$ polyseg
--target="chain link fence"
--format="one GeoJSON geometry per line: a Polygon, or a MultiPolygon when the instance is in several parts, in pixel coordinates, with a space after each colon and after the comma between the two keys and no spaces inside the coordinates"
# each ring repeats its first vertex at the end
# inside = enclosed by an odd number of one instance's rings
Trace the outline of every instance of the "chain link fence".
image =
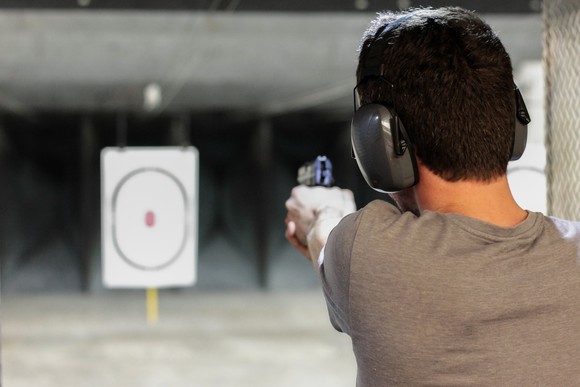
{"type": "Polygon", "coordinates": [[[580,0],[544,0],[544,64],[546,75],[546,110],[547,188],[548,214],[567,219],[580,220],[580,0]]]}

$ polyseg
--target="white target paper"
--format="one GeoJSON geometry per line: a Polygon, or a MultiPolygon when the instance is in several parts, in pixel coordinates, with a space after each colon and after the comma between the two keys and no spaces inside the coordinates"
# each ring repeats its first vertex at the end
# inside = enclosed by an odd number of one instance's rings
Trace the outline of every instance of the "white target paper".
{"type": "Polygon", "coordinates": [[[101,152],[102,206],[102,240],[103,280],[106,287],[142,288],[184,286],[194,285],[196,278],[197,246],[197,209],[198,153],[194,147],[160,147],[156,148],[106,148],[101,152]]]}

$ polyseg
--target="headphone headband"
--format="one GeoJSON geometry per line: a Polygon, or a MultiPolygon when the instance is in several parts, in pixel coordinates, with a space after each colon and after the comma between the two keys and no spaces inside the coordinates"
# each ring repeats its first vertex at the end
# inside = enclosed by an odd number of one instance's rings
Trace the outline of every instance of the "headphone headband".
{"type": "Polygon", "coordinates": [[[411,18],[412,14],[407,14],[397,18],[393,21],[378,28],[375,34],[375,37],[368,48],[366,54],[361,58],[360,77],[361,81],[369,77],[377,77],[385,75],[383,72],[384,68],[383,57],[384,49],[388,43],[392,31],[411,18]]]}

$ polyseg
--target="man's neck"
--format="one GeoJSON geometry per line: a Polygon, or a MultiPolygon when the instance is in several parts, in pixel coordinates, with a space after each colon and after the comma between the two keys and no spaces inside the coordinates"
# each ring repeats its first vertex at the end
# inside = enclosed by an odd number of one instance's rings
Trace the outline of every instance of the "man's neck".
{"type": "Polygon", "coordinates": [[[466,216],[504,227],[513,227],[527,218],[527,212],[516,203],[509,187],[506,174],[490,182],[468,181],[449,182],[434,174],[424,166],[420,166],[420,182],[415,188],[415,193],[418,206],[421,211],[429,210],[445,213],[453,213],[466,216]]]}

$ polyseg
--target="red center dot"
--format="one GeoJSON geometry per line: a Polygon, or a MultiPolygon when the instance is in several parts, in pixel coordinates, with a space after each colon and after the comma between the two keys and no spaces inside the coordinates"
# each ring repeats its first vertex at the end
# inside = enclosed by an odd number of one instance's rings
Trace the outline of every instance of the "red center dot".
{"type": "Polygon", "coordinates": [[[155,224],[155,213],[151,211],[147,211],[145,215],[145,223],[147,227],[153,227],[155,224]]]}

